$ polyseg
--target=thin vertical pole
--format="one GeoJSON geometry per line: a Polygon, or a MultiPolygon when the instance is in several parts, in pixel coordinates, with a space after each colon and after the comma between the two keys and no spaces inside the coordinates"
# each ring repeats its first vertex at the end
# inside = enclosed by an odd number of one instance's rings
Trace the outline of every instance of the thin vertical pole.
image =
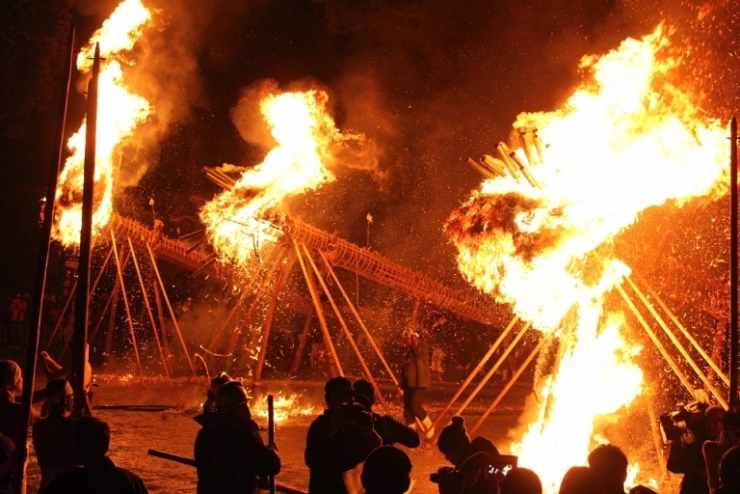
{"type": "Polygon", "coordinates": [[[195,369],[186,345],[181,333],[177,319],[173,310],[162,279],[157,266],[155,257],[150,245],[147,242],[147,250],[149,254],[151,263],[167,306],[179,339],[183,348],[187,361],[191,370],[191,375],[195,376],[195,369]]]}
{"type": "Polygon", "coordinates": [[[737,150],[738,139],[737,132],[737,120],[734,116],[731,122],[731,134],[730,138],[731,144],[730,162],[731,176],[731,231],[730,264],[731,304],[730,331],[730,362],[729,375],[730,379],[729,390],[729,402],[734,406],[739,405],[738,392],[738,275],[738,173],[737,150]]]}
{"type": "Polygon", "coordinates": [[[111,234],[112,246],[114,253],[118,273],[118,277],[121,288],[121,292],[124,303],[127,319],[136,360],[140,375],[142,386],[145,386],[143,371],[137,344],[133,322],[124,281],[122,267],[120,263],[115,237],[113,230],[111,228],[111,234]]]}
{"type": "Polygon", "coordinates": [[[155,338],[156,343],[161,357],[165,373],[171,384],[171,378],[165,355],[162,346],[154,317],[146,288],[138,263],[133,244],[129,236],[128,238],[129,249],[133,260],[137,275],[141,288],[144,302],[150,321],[155,338]]]}
{"type": "Polygon", "coordinates": [[[334,363],[335,369],[339,376],[344,376],[341,364],[331,339],[331,335],[329,331],[327,323],[321,307],[321,302],[317,293],[309,272],[306,266],[298,244],[293,238],[293,243],[296,253],[299,262],[311,296],[320,324],[327,349],[334,363]]]}
{"type": "Polygon", "coordinates": [[[96,44],[92,74],[88,89],[88,102],[86,120],[86,140],[84,164],[84,178],[82,200],[81,229],[80,236],[77,293],[75,303],[75,316],[74,339],[72,346],[72,362],[70,378],[74,388],[80,399],[75,401],[80,405],[86,403],[84,384],[89,307],[90,260],[92,232],[93,199],[96,153],[97,111],[98,97],[98,82],[100,66],[100,45],[96,44]]]}
{"type": "Polygon", "coordinates": [[[171,354],[169,344],[169,338],[166,326],[166,321],[164,316],[164,312],[161,301],[159,286],[156,280],[152,280],[155,301],[158,316],[162,333],[162,341],[163,349],[167,358],[169,369],[170,363],[170,358],[171,354]]]}
{"type": "Polygon", "coordinates": [[[297,351],[294,360],[293,364],[290,371],[289,378],[290,379],[297,377],[298,372],[304,351],[307,344],[308,334],[313,317],[314,312],[312,307],[308,315],[303,329],[299,339],[299,343],[297,351]]]}
{"type": "MultiPolygon", "coordinates": [[[[65,126],[68,106],[68,99],[71,85],[74,55],[75,27],[70,24],[67,42],[68,50],[65,62],[66,79],[64,89],[60,92],[59,111],[57,126],[57,143],[55,161],[49,168],[41,243],[38,257],[36,277],[31,308],[31,316],[26,349],[25,376],[22,399],[22,411],[26,428],[30,425],[32,399],[39,348],[39,342],[43,316],[43,298],[46,282],[56,190],[64,149],[65,126]]],[[[27,459],[26,444],[16,445],[21,453],[21,457],[27,459]]],[[[26,460],[24,460],[23,469],[25,471],[26,460]]]]}

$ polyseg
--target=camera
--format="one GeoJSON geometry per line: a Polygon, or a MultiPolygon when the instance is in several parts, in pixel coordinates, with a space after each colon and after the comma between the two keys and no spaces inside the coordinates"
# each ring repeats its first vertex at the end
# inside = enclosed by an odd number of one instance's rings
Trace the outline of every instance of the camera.
{"type": "Polygon", "coordinates": [[[679,442],[684,445],[689,445],[694,443],[698,437],[703,437],[704,423],[704,411],[707,406],[700,403],[693,403],[686,406],[682,406],[678,410],[665,413],[660,416],[660,427],[664,443],[679,442]]]}
{"type": "Polygon", "coordinates": [[[430,474],[430,481],[437,484],[442,485],[446,482],[445,481],[449,474],[455,472],[454,467],[446,466],[442,466],[444,467],[439,468],[437,472],[430,474]]]}
{"type": "Polygon", "coordinates": [[[513,455],[498,455],[495,461],[491,462],[488,466],[488,475],[504,476],[512,469],[516,467],[518,463],[518,457],[513,455]]]}

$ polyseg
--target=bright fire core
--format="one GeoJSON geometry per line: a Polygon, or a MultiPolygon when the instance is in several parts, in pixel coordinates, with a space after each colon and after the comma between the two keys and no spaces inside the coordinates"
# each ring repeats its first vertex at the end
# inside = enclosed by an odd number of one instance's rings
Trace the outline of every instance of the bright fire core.
{"type": "MultiPolygon", "coordinates": [[[[509,176],[486,180],[478,191],[448,219],[445,230],[459,249],[458,261],[461,272],[472,284],[513,307],[514,312],[545,334],[557,335],[560,347],[557,369],[540,384],[538,405],[526,415],[535,418],[524,431],[517,431],[511,453],[520,455],[520,465],[540,473],[546,492],[557,492],[562,476],[570,466],[584,465],[589,451],[599,442],[595,421],[629,407],[642,392],[643,376],[634,359],[641,349],[626,338],[622,314],[604,313],[604,297],[631,272],[624,263],[597,249],[636,221],[641,210],[673,200],[680,204],[699,196],[725,194],[727,151],[724,125],[702,115],[692,103],[690,95],[668,82],[679,61],[666,56],[669,42],[663,26],[641,40],[626,39],[619,48],[601,57],[587,56],[580,63],[589,81],[575,91],[562,108],[554,112],[521,114],[513,126],[519,131],[537,131],[544,145],[531,170],[541,188],[509,176]]],[[[517,157],[526,161],[524,150],[518,149],[517,157]]]]}

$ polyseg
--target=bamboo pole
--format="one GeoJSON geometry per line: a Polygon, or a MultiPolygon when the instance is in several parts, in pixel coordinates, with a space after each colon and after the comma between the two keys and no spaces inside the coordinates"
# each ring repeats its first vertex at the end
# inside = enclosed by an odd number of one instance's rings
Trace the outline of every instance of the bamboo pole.
{"type": "MultiPolygon", "coordinates": [[[[116,326],[116,320],[119,301],[119,297],[121,289],[121,284],[120,279],[116,276],[116,281],[113,288],[111,296],[112,301],[111,304],[111,311],[109,315],[108,328],[106,334],[106,338],[104,352],[104,356],[110,356],[112,349],[113,337],[116,326]]],[[[116,253],[118,267],[120,261],[120,257],[116,253]]],[[[128,248],[125,244],[121,250],[122,252],[128,248]]],[[[121,271],[125,271],[125,266],[122,266],[121,271]]]]}
{"type": "Polygon", "coordinates": [[[163,349],[167,358],[168,368],[170,368],[170,361],[171,353],[169,345],[169,340],[164,312],[161,301],[159,286],[156,280],[151,280],[152,282],[153,289],[156,307],[162,334],[162,341],[163,349]]]}
{"type": "Polygon", "coordinates": [[[473,435],[494,410],[510,390],[533,359],[541,349],[546,339],[543,336],[535,347],[506,385],[500,392],[496,398],[469,432],[469,434],[473,435]]]}
{"type": "Polygon", "coordinates": [[[399,393],[401,392],[401,388],[399,382],[385,359],[380,349],[377,345],[372,335],[362,319],[357,309],[353,304],[351,298],[346,291],[336,275],[331,265],[322,251],[317,250],[324,264],[336,285],[339,289],[356,319],[363,331],[368,341],[378,357],[399,393]]]}
{"type": "Polygon", "coordinates": [[[144,302],[155,338],[156,343],[162,360],[164,370],[170,384],[172,383],[171,377],[159,335],[147,292],[145,283],[140,270],[133,244],[131,241],[130,237],[128,237],[129,248],[141,288],[144,302]]]}
{"type": "Polygon", "coordinates": [[[682,333],[704,359],[720,379],[727,385],[729,385],[729,378],[719,367],[714,361],[702,348],[676,316],[666,305],[660,296],[649,285],[644,278],[638,276],[638,278],[647,288],[648,292],[658,303],[674,324],[674,325],[680,329],[682,333]]]}
{"type": "Polygon", "coordinates": [[[312,308],[306,319],[306,321],[300,337],[299,342],[298,348],[295,356],[293,364],[290,371],[289,378],[290,379],[297,375],[300,364],[307,343],[308,335],[313,317],[314,312],[312,308]]]}
{"type": "Polygon", "coordinates": [[[128,298],[123,277],[123,272],[119,261],[115,235],[112,229],[111,230],[112,249],[113,249],[116,261],[116,265],[118,269],[118,276],[121,288],[121,292],[127,317],[128,324],[133,345],[136,360],[140,375],[142,386],[145,386],[143,371],[137,344],[134,327],[129,305],[128,298]]]}
{"type": "Polygon", "coordinates": [[[486,384],[504,361],[513,350],[526,332],[531,327],[531,322],[527,322],[519,331],[511,343],[488,372],[481,380],[476,387],[466,399],[456,412],[455,415],[460,415],[486,384]]]}
{"type": "Polygon", "coordinates": [[[660,315],[655,310],[649,302],[642,291],[636,285],[629,276],[625,276],[625,279],[635,292],[648,310],[665,332],[684,358],[707,388],[719,403],[725,403],[725,408],[727,408],[725,400],[722,398],[721,393],[717,390],[697,364],[689,354],[681,343],[667,325],[660,315]]]}
{"type": "MultiPolygon", "coordinates": [[[[728,323],[727,319],[718,319],[716,323],[716,327],[712,345],[712,351],[711,355],[712,361],[720,361],[720,356],[721,352],[724,347],[726,338],[725,332],[728,327],[728,323]]],[[[708,378],[712,379],[718,375],[711,367],[707,373],[708,378]]]]}
{"type": "Polygon", "coordinates": [[[480,371],[493,354],[498,348],[508,334],[519,320],[518,316],[515,315],[507,326],[491,346],[487,352],[458,389],[452,398],[448,402],[444,409],[439,414],[432,425],[433,428],[438,426],[444,417],[474,378],[480,371]]]}
{"type": "Polygon", "coordinates": [[[293,256],[286,267],[282,277],[276,284],[265,318],[263,325],[263,335],[260,344],[260,350],[253,375],[253,395],[261,384],[261,378],[266,356],[271,329],[277,304],[277,300],[294,268],[297,259],[293,256]]]}
{"type": "Polygon", "coordinates": [[[46,345],[45,351],[49,352],[48,351],[53,340],[56,334],[60,328],[63,322],[71,302],[74,298],[76,293],[77,287],[77,280],[75,280],[70,290],[69,294],[59,318],[46,345]]]}
{"type": "Polygon", "coordinates": [[[389,408],[367,364],[361,353],[359,348],[344,319],[339,308],[330,292],[328,287],[312,258],[308,249],[305,245],[302,245],[307,261],[311,266],[315,275],[318,280],[321,287],[328,299],[352,348],[356,355],[367,378],[372,384],[376,390],[376,394],[387,414],[391,414],[389,408]]]}
{"type": "Polygon", "coordinates": [[[644,394],[644,399],[646,406],[650,423],[652,437],[661,473],[662,472],[667,472],[667,463],[663,453],[663,441],[658,426],[659,423],[652,400],[653,395],[651,390],[644,394]]]}
{"type": "Polygon", "coordinates": [[[682,384],[689,392],[692,397],[694,396],[694,391],[692,386],[688,380],[679,369],[675,361],[668,353],[653,331],[649,326],[621,285],[617,284],[616,287],[618,291],[632,312],[645,330],[648,335],[664,358],[676,375],[682,384]]]}
{"type": "Polygon", "coordinates": [[[295,239],[291,239],[293,243],[295,251],[303,273],[320,323],[326,346],[335,365],[334,369],[340,376],[344,376],[342,368],[333,344],[326,320],[321,307],[321,303],[315,287],[306,266],[299,247],[295,239]]]}
{"type": "Polygon", "coordinates": [[[151,247],[148,242],[146,245],[150,260],[165,301],[181,344],[191,371],[191,375],[195,376],[195,371],[193,363],[184,340],[181,333],[177,319],[173,310],[157,265],[155,256],[151,247]]]}

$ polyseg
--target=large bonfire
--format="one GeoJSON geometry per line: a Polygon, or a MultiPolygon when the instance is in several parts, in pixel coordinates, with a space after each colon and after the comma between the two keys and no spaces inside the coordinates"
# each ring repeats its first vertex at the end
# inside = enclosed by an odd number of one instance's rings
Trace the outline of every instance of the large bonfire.
{"type": "Polygon", "coordinates": [[[539,383],[539,405],[527,414],[536,418],[512,446],[512,452],[520,455],[520,464],[540,473],[547,492],[556,492],[564,472],[573,465],[584,465],[590,449],[603,440],[595,426],[599,418],[626,409],[644,390],[644,376],[634,360],[641,347],[628,338],[622,313],[606,311],[605,297],[631,270],[603,246],[636,221],[641,210],[675,200],[679,205],[699,196],[724,194],[726,179],[724,170],[728,159],[724,125],[700,113],[688,94],[668,81],[679,60],[667,56],[669,42],[663,25],[642,39],[628,39],[607,55],[583,57],[581,64],[587,80],[557,112],[520,114],[513,126],[517,132],[536,132],[536,149],[515,149],[511,162],[532,163],[530,174],[535,180],[516,179],[509,175],[489,179],[446,221],[445,230],[459,250],[459,269],[472,284],[513,307],[514,312],[544,334],[559,340],[558,368],[539,383]]]}
{"type": "MultiPolygon", "coordinates": [[[[99,80],[99,104],[96,134],[97,141],[95,171],[93,230],[95,235],[109,222],[113,209],[113,182],[120,159],[117,153],[119,144],[132,135],[136,128],[147,119],[152,111],[150,103],[140,96],[131,92],[124,80],[123,65],[130,63],[126,56],[133,48],[151,18],[151,14],[139,0],[126,0],[119,5],[111,16],[93,36],[77,57],[77,68],[81,73],[88,74],[92,68],[95,44],[100,44],[102,62],[99,80]]],[[[66,246],[73,246],[79,243],[86,127],[86,120],[69,140],[68,147],[72,153],[66,161],[60,176],[56,194],[56,206],[53,236],[66,246]]]]}

